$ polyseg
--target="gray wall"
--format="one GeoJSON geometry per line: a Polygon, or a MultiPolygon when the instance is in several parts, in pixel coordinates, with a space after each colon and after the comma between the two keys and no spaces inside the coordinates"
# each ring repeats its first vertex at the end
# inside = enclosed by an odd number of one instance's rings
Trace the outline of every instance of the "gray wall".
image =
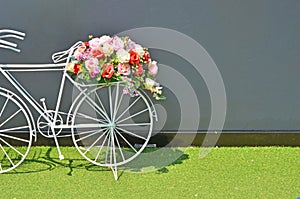
{"type": "MultiPolygon", "coordinates": [[[[300,88],[300,63],[300,0],[264,0],[242,1],[225,0],[195,1],[183,1],[179,0],[165,1],[153,0],[149,1],[133,0],[129,1],[115,0],[106,1],[96,0],[47,0],[28,0],[24,1],[14,0],[2,0],[0,8],[0,28],[18,29],[27,33],[26,40],[19,44],[23,50],[21,54],[0,50],[0,63],[51,63],[51,53],[67,48],[78,40],[86,40],[88,35],[116,34],[129,29],[149,26],[169,28],[186,34],[201,44],[214,60],[222,76],[226,88],[227,100],[227,115],[224,130],[300,130],[300,124],[300,88]]],[[[210,116],[210,100],[206,86],[199,74],[194,73],[193,69],[186,61],[167,52],[153,50],[152,54],[159,62],[173,67],[184,75],[189,80],[196,92],[200,103],[201,117],[199,129],[206,129],[208,125],[210,116]]],[[[47,74],[33,74],[19,75],[24,84],[31,89],[36,98],[47,96],[49,106],[53,106],[55,99],[53,95],[58,86],[59,74],[51,73],[47,74]]],[[[164,129],[171,131],[174,127],[174,121],[178,121],[177,102],[172,93],[165,91],[169,101],[161,103],[168,111],[168,119],[164,129]]]]}

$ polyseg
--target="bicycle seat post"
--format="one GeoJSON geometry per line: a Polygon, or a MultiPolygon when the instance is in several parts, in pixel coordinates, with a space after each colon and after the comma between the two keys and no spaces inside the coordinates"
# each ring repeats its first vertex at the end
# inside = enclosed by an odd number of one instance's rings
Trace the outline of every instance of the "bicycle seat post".
{"type": "Polygon", "coordinates": [[[47,109],[45,102],[45,98],[41,98],[40,101],[42,104],[45,111],[46,113],[47,109]]]}

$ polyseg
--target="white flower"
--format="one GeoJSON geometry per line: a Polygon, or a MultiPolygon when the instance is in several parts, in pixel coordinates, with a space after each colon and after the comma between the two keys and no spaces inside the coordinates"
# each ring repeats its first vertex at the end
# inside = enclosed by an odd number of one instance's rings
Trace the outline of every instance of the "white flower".
{"type": "Polygon", "coordinates": [[[114,50],[112,46],[113,45],[111,45],[108,43],[104,43],[103,48],[103,50],[106,56],[110,56],[113,52],[114,50]]]}
{"type": "Polygon", "coordinates": [[[89,45],[92,49],[96,49],[100,48],[101,42],[100,44],[100,39],[98,38],[93,38],[93,39],[89,41],[89,45]]]}
{"type": "Polygon", "coordinates": [[[118,50],[116,54],[117,56],[117,57],[121,63],[124,63],[129,62],[130,56],[130,55],[126,50],[122,49],[118,50]]]}
{"type": "Polygon", "coordinates": [[[160,87],[158,86],[154,88],[153,91],[154,92],[160,95],[162,94],[162,88],[164,87],[160,87]]]}
{"type": "Polygon", "coordinates": [[[68,63],[67,67],[67,71],[72,72],[73,72],[75,63],[68,63]]]}
{"type": "Polygon", "coordinates": [[[144,50],[142,46],[138,44],[136,44],[135,47],[135,52],[136,52],[140,55],[138,56],[143,56],[144,54],[144,50]]]}
{"type": "Polygon", "coordinates": [[[102,45],[106,42],[112,39],[110,38],[112,37],[105,35],[101,36],[99,39],[99,43],[102,45]]]}
{"type": "Polygon", "coordinates": [[[146,78],[145,81],[144,85],[147,90],[152,90],[153,88],[156,84],[157,83],[153,80],[149,78],[146,78]]]}

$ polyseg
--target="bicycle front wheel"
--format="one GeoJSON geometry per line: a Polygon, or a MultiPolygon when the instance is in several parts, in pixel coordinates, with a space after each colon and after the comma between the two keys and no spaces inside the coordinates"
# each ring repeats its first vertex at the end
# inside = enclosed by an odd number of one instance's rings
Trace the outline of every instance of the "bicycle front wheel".
{"type": "Polygon", "coordinates": [[[122,93],[124,86],[120,84],[115,85],[102,88],[96,88],[84,96],[78,104],[74,112],[72,123],[72,135],[73,141],[77,149],[83,157],[92,163],[101,166],[106,166],[110,167],[122,165],[132,160],[140,154],[146,146],[151,136],[153,124],[153,118],[151,108],[145,96],[141,92],[139,96],[131,97],[127,94],[122,93]]]}
{"type": "Polygon", "coordinates": [[[31,118],[27,111],[25,105],[21,99],[16,95],[12,92],[2,88],[0,88],[0,173],[4,173],[16,168],[18,166],[24,161],[28,153],[31,146],[32,140],[33,130],[31,122],[31,118]]]}

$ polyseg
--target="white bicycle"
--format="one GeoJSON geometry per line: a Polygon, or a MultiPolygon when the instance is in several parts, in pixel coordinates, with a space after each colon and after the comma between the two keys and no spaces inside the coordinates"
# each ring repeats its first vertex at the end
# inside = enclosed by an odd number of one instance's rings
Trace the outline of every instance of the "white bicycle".
{"type": "MultiPolygon", "coordinates": [[[[52,55],[53,64],[0,64],[0,72],[11,84],[17,92],[17,94],[5,88],[0,87],[0,173],[4,173],[14,169],[22,163],[29,152],[33,139],[37,140],[37,132],[46,137],[54,139],[60,159],[64,159],[60,149],[58,138],[62,136],[71,136],[75,146],[81,155],[90,162],[96,165],[108,167],[112,169],[115,179],[118,180],[117,167],[127,163],[137,157],[145,148],[151,136],[153,124],[153,118],[157,119],[157,115],[150,98],[140,89],[140,96],[132,97],[122,92],[123,84],[119,83],[84,85],[73,80],[68,74],[66,70],[71,55],[83,42],[78,42],[66,51],[59,52],[52,55]],[[63,75],[61,81],[54,110],[49,110],[46,105],[46,101],[43,97],[39,103],[20,83],[13,74],[19,72],[35,72],[37,71],[61,71],[63,75]],[[69,80],[77,91],[77,95],[73,100],[68,112],[60,111],[62,98],[66,80],[69,80]],[[28,105],[38,112],[39,118],[34,118],[28,105]],[[67,134],[64,132],[72,132],[67,134]]],[[[26,34],[12,30],[0,30],[0,48],[4,48],[13,51],[20,52],[16,44],[7,40],[8,38],[23,40],[26,34]]]]}

